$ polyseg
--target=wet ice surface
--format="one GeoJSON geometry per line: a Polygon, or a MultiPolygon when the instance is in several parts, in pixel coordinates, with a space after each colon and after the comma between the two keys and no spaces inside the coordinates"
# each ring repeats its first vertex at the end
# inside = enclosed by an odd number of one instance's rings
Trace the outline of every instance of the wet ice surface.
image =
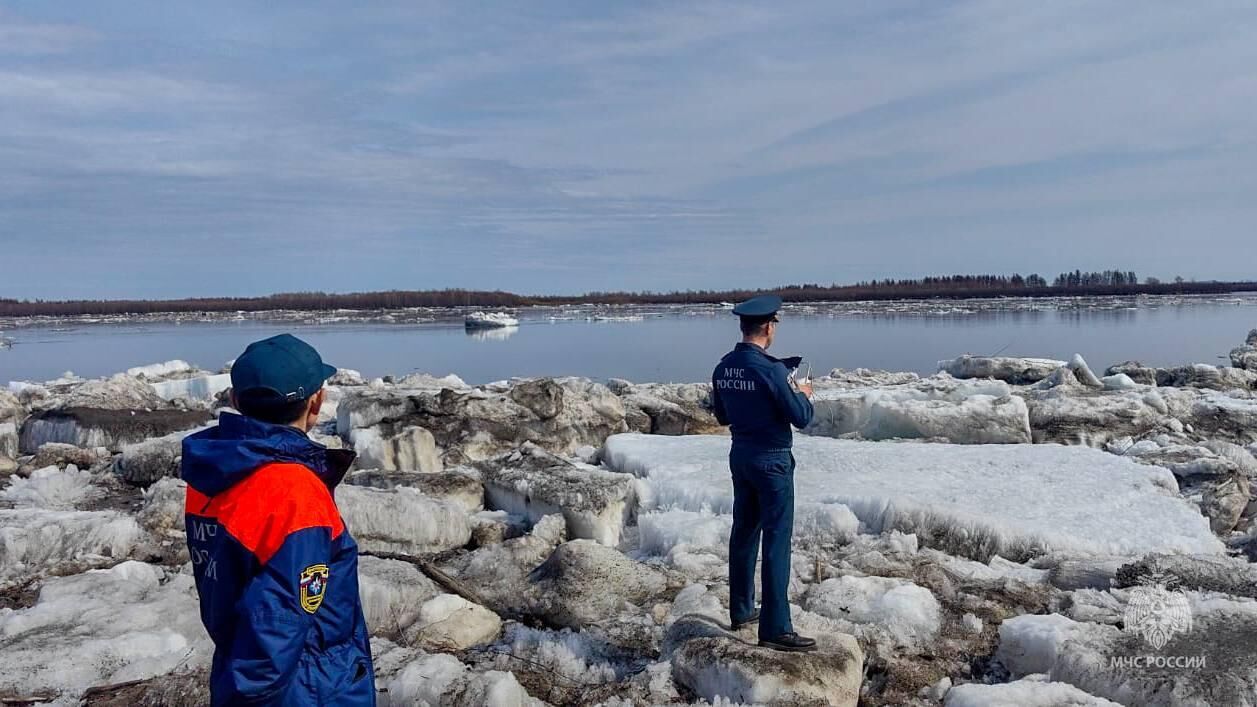
{"type": "MultiPolygon", "coordinates": [[[[754,626],[735,634],[727,627],[728,439],[717,432],[706,384],[634,384],[624,380],[532,379],[473,386],[456,377],[411,376],[388,382],[345,370],[333,380],[315,439],[334,446],[359,446],[359,466],[336,493],[347,525],[362,547],[360,580],[382,704],[651,706],[693,704],[985,705],[1240,704],[1257,689],[1257,512],[1248,483],[1257,473],[1257,370],[1253,343],[1239,348],[1233,331],[1223,348],[1238,367],[1122,365],[1049,352],[1063,367],[1011,357],[969,359],[953,373],[1004,380],[847,369],[817,379],[821,423],[798,438],[796,538],[789,594],[795,627],[820,639],[821,651],[803,658],[756,647],[754,626]],[[1189,604],[1195,628],[1174,637],[1174,650],[1208,659],[1209,671],[1131,670],[1108,660],[1150,650],[1122,624],[1148,582],[1167,584],[1189,604]]],[[[183,534],[183,481],[176,479],[181,437],[214,420],[223,376],[177,361],[136,366],[102,380],[67,377],[0,389],[0,666],[0,696],[75,705],[86,690],[111,684],[112,704],[200,704],[211,647],[199,623],[183,534]]],[[[647,319],[590,326],[650,326],[647,319]]]]}

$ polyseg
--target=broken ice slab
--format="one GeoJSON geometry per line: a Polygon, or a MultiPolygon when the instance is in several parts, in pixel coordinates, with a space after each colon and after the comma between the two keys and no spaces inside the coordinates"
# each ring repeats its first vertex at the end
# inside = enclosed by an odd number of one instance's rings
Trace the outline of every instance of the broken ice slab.
{"type": "Polygon", "coordinates": [[[484,480],[486,503],[493,508],[528,518],[532,523],[548,515],[561,514],[566,521],[568,537],[592,539],[607,546],[617,546],[624,527],[634,521],[636,508],[636,480],[630,475],[612,472],[561,458],[527,442],[523,447],[509,454],[475,465],[484,480]]]}
{"type": "Polygon", "coordinates": [[[105,447],[118,452],[124,446],[175,432],[200,427],[211,419],[210,413],[205,411],[127,409],[121,410],[79,407],[40,411],[30,416],[22,425],[19,442],[22,453],[33,454],[44,444],[51,442],[66,443],[81,447],[105,447]]]}
{"type": "Polygon", "coordinates": [[[150,384],[158,396],[165,400],[171,400],[182,399],[211,401],[221,392],[231,387],[230,374],[211,374],[186,378],[151,382],[150,384]]]}
{"type": "Polygon", "coordinates": [[[1009,385],[1001,381],[962,381],[946,376],[937,376],[900,385],[872,387],[825,388],[825,379],[821,379],[813,399],[815,417],[805,432],[817,436],[838,437],[854,433],[869,440],[940,438],[959,444],[1028,443],[1031,439],[1029,416],[1024,399],[1012,395],[1009,385]]]}
{"type": "MultiPolygon", "coordinates": [[[[1018,562],[1054,551],[1063,555],[1141,555],[1148,552],[1222,553],[1224,548],[1198,510],[1177,495],[1176,481],[1168,470],[1140,464],[1093,449],[1050,445],[965,445],[861,442],[802,436],[796,438],[795,504],[839,505],[848,507],[871,533],[893,530],[916,534],[924,545],[987,562],[995,554],[1018,562]]],[[[639,476],[642,510],[683,510],[731,513],[732,493],[727,462],[729,438],[710,436],[666,437],[626,434],[609,437],[602,453],[610,468],[639,476]]]]}
{"type": "Polygon", "coordinates": [[[363,550],[375,552],[392,552],[418,556],[446,551],[466,545],[471,538],[471,524],[465,508],[457,503],[429,498],[415,488],[401,487],[385,490],[343,484],[336,490],[336,500],[346,524],[363,550]]]}

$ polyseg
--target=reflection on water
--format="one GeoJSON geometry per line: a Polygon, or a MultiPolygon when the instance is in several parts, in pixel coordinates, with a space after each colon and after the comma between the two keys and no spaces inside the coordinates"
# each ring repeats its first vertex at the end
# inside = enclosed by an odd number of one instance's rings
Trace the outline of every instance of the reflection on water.
{"type": "MultiPolygon", "coordinates": [[[[465,331],[462,311],[380,312],[317,317],[302,313],[183,319],[171,315],[97,320],[0,321],[4,336],[15,339],[12,349],[0,350],[0,384],[8,380],[48,380],[70,370],[85,376],[109,375],[136,365],[179,358],[215,371],[252,341],[286,330],[312,342],[331,364],[357,369],[369,376],[426,372],[438,375],[453,373],[474,384],[516,376],[577,375],[600,379],[619,377],[639,381],[695,381],[708,379],[713,365],[739,338],[736,318],[718,305],[632,307],[560,307],[519,311],[519,327],[465,331]]],[[[1098,370],[1129,359],[1157,367],[1197,362],[1223,364],[1230,349],[1241,344],[1249,330],[1257,327],[1257,296],[1224,297],[1092,298],[841,303],[790,305],[784,310],[774,354],[804,356],[818,375],[836,367],[864,367],[932,374],[939,360],[964,354],[1037,356],[1064,359],[1079,352],[1098,370]]]]}
{"type": "Polygon", "coordinates": [[[515,334],[519,328],[518,326],[506,326],[508,327],[486,328],[466,328],[465,331],[468,336],[477,341],[505,341],[515,334]]]}

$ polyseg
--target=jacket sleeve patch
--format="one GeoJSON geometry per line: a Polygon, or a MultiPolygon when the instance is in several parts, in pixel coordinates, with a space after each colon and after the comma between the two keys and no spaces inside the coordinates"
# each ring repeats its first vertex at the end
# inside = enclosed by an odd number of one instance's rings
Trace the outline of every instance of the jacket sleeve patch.
{"type": "Polygon", "coordinates": [[[299,579],[300,595],[300,602],[303,610],[310,614],[315,613],[321,604],[326,592],[329,573],[329,567],[324,564],[314,564],[302,571],[299,579]]]}

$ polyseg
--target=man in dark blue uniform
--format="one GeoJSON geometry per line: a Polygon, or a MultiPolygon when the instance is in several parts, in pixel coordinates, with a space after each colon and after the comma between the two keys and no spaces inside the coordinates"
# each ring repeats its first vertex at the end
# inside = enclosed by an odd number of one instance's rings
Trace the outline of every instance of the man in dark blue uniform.
{"type": "Polygon", "coordinates": [[[729,548],[730,616],[734,630],[758,620],[759,645],[785,651],[814,651],[816,641],[793,632],[787,595],[789,577],[794,506],[792,435],[791,425],[802,429],[812,421],[811,385],[793,383],[786,363],[766,353],[774,340],[782,298],[765,294],[742,303],[732,311],[740,317],[743,340],[721,360],[713,374],[713,406],[718,422],[730,426],[732,441],[729,460],[734,490],[734,516],[729,548]],[[762,613],[754,608],[754,572],[762,536],[763,554],[761,573],[762,613]]]}

